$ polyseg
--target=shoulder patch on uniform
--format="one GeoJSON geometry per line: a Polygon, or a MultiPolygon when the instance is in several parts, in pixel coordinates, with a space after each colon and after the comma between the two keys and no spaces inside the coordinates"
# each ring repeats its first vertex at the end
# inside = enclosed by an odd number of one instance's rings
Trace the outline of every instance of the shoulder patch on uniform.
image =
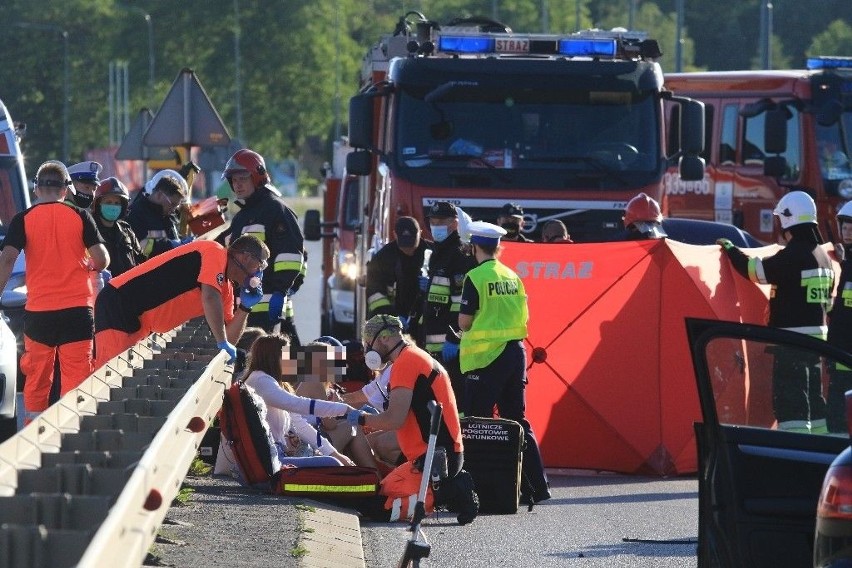
{"type": "Polygon", "coordinates": [[[216,277],[217,283],[221,286],[224,282],[224,274],[222,273],[218,273],[216,277]]]}

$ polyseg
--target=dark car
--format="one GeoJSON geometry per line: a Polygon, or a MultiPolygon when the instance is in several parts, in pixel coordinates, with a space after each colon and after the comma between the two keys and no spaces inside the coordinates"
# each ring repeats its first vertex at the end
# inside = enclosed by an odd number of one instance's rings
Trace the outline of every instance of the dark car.
{"type": "Polygon", "coordinates": [[[711,221],[675,218],[665,218],[662,222],[663,229],[669,239],[695,245],[702,245],[715,244],[718,238],[727,238],[736,246],[742,248],[752,248],[765,246],[749,233],[735,226],[729,224],[711,221]]]}
{"type": "MultiPolygon", "coordinates": [[[[847,446],[833,461],[824,479],[818,502],[814,546],[814,567],[822,568],[846,566],[852,566],[852,447],[847,446]]],[[[847,417],[852,416],[852,391],[848,391],[845,396],[847,417]]],[[[852,436],[852,423],[848,423],[849,435],[852,436]]]]}
{"type": "MultiPolygon", "coordinates": [[[[823,480],[833,460],[850,445],[848,432],[812,433],[779,430],[773,412],[773,361],[780,353],[794,364],[807,364],[820,379],[824,392],[828,392],[831,370],[839,364],[852,368],[852,355],[815,338],[777,328],[710,320],[686,319],[687,337],[691,348],[703,420],[695,426],[698,451],[699,506],[698,567],[751,567],[808,566],[813,564],[817,505],[823,480]]],[[[831,411],[840,413],[845,425],[845,403],[842,394],[832,400],[831,411]]],[[[840,509],[848,515],[852,502],[847,491],[840,509]]],[[[840,538],[831,547],[839,549],[840,538]]],[[[847,481],[842,486],[852,488],[847,481]]]]}

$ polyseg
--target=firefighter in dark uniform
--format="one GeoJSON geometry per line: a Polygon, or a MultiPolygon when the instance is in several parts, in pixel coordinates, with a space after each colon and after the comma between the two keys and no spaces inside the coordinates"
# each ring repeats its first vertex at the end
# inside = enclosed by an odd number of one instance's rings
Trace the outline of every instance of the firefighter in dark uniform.
{"type": "Polygon", "coordinates": [[[110,177],[100,183],[95,193],[92,213],[99,231],[105,242],[110,258],[110,263],[108,267],[111,276],[117,276],[135,266],[144,260],[140,244],[129,223],[122,218],[127,210],[129,199],[129,192],[121,181],[114,177],[110,177]]]}
{"type": "Polygon", "coordinates": [[[366,280],[367,318],[382,314],[399,316],[408,329],[409,317],[416,307],[415,303],[418,296],[418,280],[428,245],[421,237],[420,227],[415,218],[404,216],[397,219],[394,229],[394,240],[382,247],[367,263],[366,280]]]}
{"type": "MultiPolygon", "coordinates": [[[[817,224],[816,206],[812,198],[804,191],[792,191],[780,199],[773,213],[779,220],[787,244],[780,252],[766,258],[750,258],[726,239],[718,240],[737,272],[758,284],[771,284],[768,325],[802,333],[823,339],[827,337],[826,313],[830,305],[835,276],[830,258],[820,245],[822,241],[817,224]]],[[[826,405],[822,396],[820,367],[817,360],[805,360],[801,351],[783,350],[779,347],[774,349],[773,382],[773,406],[779,429],[802,432],[826,433],[826,405]]]]}
{"type": "MultiPolygon", "coordinates": [[[[833,305],[829,313],[828,342],[833,345],[852,353],[852,202],[847,202],[837,214],[838,233],[842,241],[834,247],[836,255],[841,262],[841,272],[833,305]]],[[[827,425],[830,433],[847,433],[847,423],[845,407],[845,392],[852,389],[852,369],[837,363],[829,367],[829,382],[827,396],[827,425]]]]}
{"type": "Polygon", "coordinates": [[[504,229],[489,223],[478,221],[469,224],[470,242],[478,265],[468,272],[463,286],[459,325],[463,331],[460,347],[460,368],[466,379],[465,407],[464,414],[468,416],[492,417],[495,404],[500,417],[519,422],[524,430],[526,446],[523,452],[521,489],[524,501],[534,503],[546,500],[551,496],[538,445],[530,424],[525,417],[526,357],[523,341],[527,336],[528,307],[525,289],[518,275],[495,258],[504,229]]]}
{"type": "Polygon", "coordinates": [[[178,219],[177,212],[188,196],[188,185],[182,176],[174,170],[167,169],[156,173],[137,194],[129,206],[126,219],[132,228],[142,247],[143,255],[147,259],[172,249],[192,239],[181,240],[178,229],[178,219]]]}
{"type": "Polygon", "coordinates": [[[264,297],[253,309],[248,320],[248,325],[262,328],[270,333],[280,324],[281,331],[290,336],[294,346],[300,345],[293,318],[293,306],[291,297],[302,284],[307,266],[303,235],[299,226],[296,214],[286,205],[277,189],[273,186],[263,158],[257,153],[249,149],[241,149],[230,158],[222,175],[229,183],[236,197],[236,203],[241,208],[232,219],[229,234],[222,236],[230,241],[242,235],[252,235],[264,242],[269,249],[271,260],[263,275],[264,297]]]}
{"type": "Polygon", "coordinates": [[[616,240],[644,240],[661,239],[667,236],[662,226],[663,217],[659,203],[645,193],[640,193],[628,202],[622,218],[624,226],[624,230],[616,240]]]}
{"type": "Polygon", "coordinates": [[[423,305],[417,335],[418,345],[443,364],[450,376],[457,400],[463,404],[464,382],[459,366],[459,341],[458,316],[461,304],[461,293],[465,276],[476,264],[474,258],[467,253],[458,232],[458,215],[454,205],[446,201],[440,201],[433,204],[427,211],[426,215],[429,220],[433,241],[427,276],[421,278],[421,288],[424,292],[423,305]]]}
{"type": "Polygon", "coordinates": [[[524,221],[524,212],[522,207],[515,203],[507,203],[502,206],[496,223],[505,230],[506,234],[503,238],[504,241],[524,242],[535,242],[523,235],[524,221]]]}

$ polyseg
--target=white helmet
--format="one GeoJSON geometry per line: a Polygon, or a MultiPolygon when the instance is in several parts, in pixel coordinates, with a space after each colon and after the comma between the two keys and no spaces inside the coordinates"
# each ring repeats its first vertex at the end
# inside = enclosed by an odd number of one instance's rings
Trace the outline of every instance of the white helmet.
{"type": "Polygon", "coordinates": [[[837,214],[838,221],[847,222],[852,222],[852,201],[848,201],[841,207],[837,214]]]}
{"type": "Polygon", "coordinates": [[[171,177],[179,186],[182,194],[185,199],[188,195],[188,185],[185,179],[176,171],[169,169],[165,169],[156,173],[144,186],[144,192],[149,195],[151,194],[162,178],[167,177],[171,177]]]}
{"type": "Polygon", "coordinates": [[[781,198],[773,212],[779,219],[782,229],[786,230],[794,226],[802,224],[817,224],[817,215],[815,202],[808,194],[803,191],[792,191],[781,198]]]}

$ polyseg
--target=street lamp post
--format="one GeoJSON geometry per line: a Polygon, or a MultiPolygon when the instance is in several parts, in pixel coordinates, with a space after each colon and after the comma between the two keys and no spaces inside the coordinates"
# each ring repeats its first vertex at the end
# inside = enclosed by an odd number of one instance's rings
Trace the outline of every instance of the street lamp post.
{"type": "Polygon", "coordinates": [[[67,31],[56,25],[51,24],[24,22],[16,22],[15,25],[19,27],[59,33],[63,40],[63,157],[62,162],[67,163],[70,154],[69,149],[70,142],[69,121],[70,84],[69,79],[69,46],[68,41],[69,35],[67,31]]]}
{"type": "Polygon", "coordinates": [[[146,23],[148,39],[149,80],[149,91],[152,102],[155,95],[155,58],[154,51],[153,24],[151,15],[138,6],[134,6],[122,4],[117,4],[121,8],[134,11],[142,15],[146,23]]]}

